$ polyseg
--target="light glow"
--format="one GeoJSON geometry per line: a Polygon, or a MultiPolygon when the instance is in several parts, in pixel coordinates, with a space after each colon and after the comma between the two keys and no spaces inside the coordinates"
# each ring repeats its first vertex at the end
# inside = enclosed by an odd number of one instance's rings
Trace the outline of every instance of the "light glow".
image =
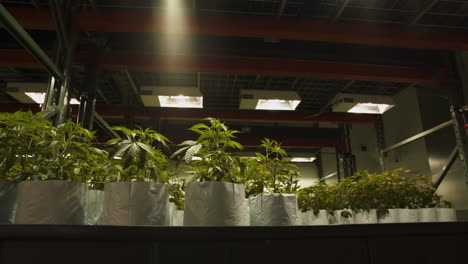
{"type": "Polygon", "coordinates": [[[43,103],[45,99],[45,93],[28,92],[24,93],[38,104],[43,104],[43,103]]]}
{"type": "Polygon", "coordinates": [[[392,108],[395,105],[384,104],[364,103],[358,103],[347,112],[352,113],[358,113],[377,114],[382,114],[386,111],[392,108]]]}
{"type": "Polygon", "coordinates": [[[317,158],[314,157],[293,157],[295,158],[291,158],[290,162],[295,162],[299,163],[312,162],[317,158]]]}
{"type": "MultiPolygon", "coordinates": [[[[43,104],[45,100],[45,93],[29,92],[25,92],[25,94],[37,103],[39,104],[43,104]]],[[[76,98],[72,98],[70,101],[70,104],[73,105],[79,105],[80,103],[76,98]]]]}
{"type": "Polygon", "coordinates": [[[202,158],[197,156],[193,156],[191,160],[193,161],[197,160],[201,161],[199,160],[202,160],[202,158]]]}
{"type": "Polygon", "coordinates": [[[70,105],[79,105],[80,103],[77,99],[73,98],[70,100],[70,105]]]}
{"type": "Polygon", "coordinates": [[[291,100],[271,99],[259,99],[255,109],[260,110],[287,110],[292,111],[296,109],[300,102],[300,100],[291,100]]]}
{"type": "Polygon", "coordinates": [[[185,108],[203,108],[203,98],[201,95],[200,97],[194,96],[186,96],[180,95],[178,96],[158,96],[159,101],[161,107],[185,108]]]}

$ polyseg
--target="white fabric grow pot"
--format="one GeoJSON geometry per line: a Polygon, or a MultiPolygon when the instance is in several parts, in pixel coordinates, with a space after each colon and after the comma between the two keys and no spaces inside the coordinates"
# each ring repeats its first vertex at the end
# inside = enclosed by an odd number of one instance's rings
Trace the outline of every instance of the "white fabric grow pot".
{"type": "Polygon", "coordinates": [[[302,214],[303,225],[327,225],[329,224],[329,220],[327,211],[325,210],[320,210],[318,215],[315,215],[313,211],[308,211],[304,213],[300,213],[302,214]]]}
{"type": "Polygon", "coordinates": [[[168,212],[169,222],[171,226],[172,226],[175,219],[176,211],[177,213],[177,208],[175,204],[171,202],[169,202],[168,207],[168,212]]]}
{"type": "Polygon", "coordinates": [[[308,212],[304,212],[300,211],[299,213],[301,225],[309,225],[308,216],[309,210],[308,212]]]}
{"type": "Polygon", "coordinates": [[[330,222],[333,224],[338,225],[349,224],[353,224],[355,223],[353,215],[353,212],[350,210],[336,210],[332,216],[330,218],[330,222]],[[347,218],[342,216],[341,214],[343,211],[347,211],[351,213],[352,214],[351,216],[347,218]]]}
{"type": "Polygon", "coordinates": [[[168,188],[166,184],[151,182],[113,182],[105,185],[104,192],[103,224],[108,225],[155,225],[166,226],[170,225],[168,188]]]}
{"type": "Polygon", "coordinates": [[[17,198],[17,185],[9,181],[4,179],[0,179],[0,224],[10,224],[14,222],[14,218],[15,214],[17,198]]]}
{"type": "Polygon", "coordinates": [[[85,224],[90,225],[98,225],[102,224],[103,211],[104,197],[104,191],[98,190],[88,190],[86,193],[86,201],[85,220],[85,224]]]}
{"type": "Polygon", "coordinates": [[[18,187],[18,199],[15,220],[15,224],[84,224],[85,212],[85,197],[87,189],[85,184],[81,182],[65,181],[29,181],[21,182],[18,187]]]}
{"type": "Polygon", "coordinates": [[[174,213],[172,222],[172,226],[183,226],[184,218],[184,211],[180,210],[176,210],[174,213]]]}
{"type": "Polygon", "coordinates": [[[238,226],[247,225],[245,214],[245,189],[243,185],[239,184],[223,182],[192,182],[186,185],[186,195],[184,217],[184,226],[238,226]]]}
{"type": "Polygon", "coordinates": [[[250,226],[250,199],[247,198],[243,201],[245,201],[245,225],[250,226]]]}
{"type": "Polygon", "coordinates": [[[436,208],[420,208],[419,210],[420,218],[420,222],[437,222],[437,212],[436,208]]]}
{"type": "Polygon", "coordinates": [[[457,221],[456,216],[456,210],[452,208],[436,208],[437,214],[437,221],[442,222],[455,222],[457,221]]]}
{"type": "Polygon", "coordinates": [[[412,223],[419,222],[420,220],[420,210],[418,209],[413,209],[404,208],[400,209],[396,209],[399,210],[399,222],[402,223],[412,223]]]}
{"type": "Polygon", "coordinates": [[[377,214],[376,210],[374,209],[372,209],[368,211],[362,211],[362,210],[358,212],[353,212],[353,216],[355,224],[373,224],[378,223],[377,214]]]}
{"type": "Polygon", "coordinates": [[[287,226],[300,224],[300,219],[298,215],[297,196],[294,194],[261,194],[250,198],[251,226],[287,226]]]}
{"type": "Polygon", "coordinates": [[[399,211],[400,213],[399,209],[388,209],[388,213],[385,215],[378,218],[378,222],[381,223],[398,223],[400,222],[399,211]]]}

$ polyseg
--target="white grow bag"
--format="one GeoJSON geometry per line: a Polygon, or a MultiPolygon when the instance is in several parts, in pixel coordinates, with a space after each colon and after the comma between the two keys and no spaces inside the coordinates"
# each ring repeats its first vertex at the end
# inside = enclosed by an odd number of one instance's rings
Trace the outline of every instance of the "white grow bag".
{"type": "Polygon", "coordinates": [[[168,214],[170,226],[173,226],[173,222],[174,222],[177,210],[177,208],[175,204],[171,202],[169,202],[168,207],[168,214]]]}
{"type": "Polygon", "coordinates": [[[378,220],[379,223],[399,223],[400,221],[399,209],[388,209],[388,213],[384,215],[379,217],[378,220]]]}
{"type": "Polygon", "coordinates": [[[419,209],[420,219],[419,217],[420,222],[437,222],[437,212],[436,208],[423,208],[419,209]]]}
{"type": "Polygon", "coordinates": [[[437,214],[437,221],[440,222],[453,222],[457,221],[456,214],[456,210],[452,208],[436,208],[437,214]]]}
{"type": "Polygon", "coordinates": [[[52,180],[54,181],[29,181],[21,182],[18,187],[18,199],[15,220],[15,224],[84,224],[85,208],[85,197],[87,189],[85,184],[81,182],[63,181],[52,180]]]}
{"type": "Polygon", "coordinates": [[[186,188],[186,195],[184,217],[184,226],[240,226],[247,225],[245,214],[246,209],[245,198],[245,187],[241,184],[222,182],[190,182],[186,188]]]}
{"type": "Polygon", "coordinates": [[[330,223],[333,224],[338,225],[342,225],[355,224],[354,216],[354,212],[353,212],[350,210],[337,210],[333,212],[333,215],[329,215],[330,223]],[[346,217],[342,216],[342,212],[344,212],[347,211],[352,215],[350,217],[346,217]]]}
{"type": "Polygon", "coordinates": [[[250,199],[247,198],[243,201],[245,201],[245,225],[250,226],[251,222],[250,221],[250,199]]]}
{"type": "Polygon", "coordinates": [[[401,209],[396,209],[399,210],[399,222],[402,223],[415,223],[420,221],[420,210],[418,209],[412,209],[405,208],[401,209]]]}
{"type": "Polygon", "coordinates": [[[326,210],[321,210],[320,209],[319,214],[315,215],[313,211],[301,212],[302,220],[302,225],[328,225],[329,223],[328,214],[326,210]]]}
{"type": "Polygon", "coordinates": [[[0,224],[10,224],[14,222],[14,218],[15,214],[17,198],[17,185],[9,181],[4,179],[0,179],[0,224]]]}
{"type": "Polygon", "coordinates": [[[182,210],[176,210],[174,213],[173,217],[172,226],[183,226],[184,224],[184,211],[182,210]]]}
{"type": "Polygon", "coordinates": [[[368,211],[362,211],[362,210],[358,212],[353,212],[353,216],[355,224],[373,224],[378,223],[377,213],[375,209],[372,209],[368,211]]]}
{"type": "Polygon", "coordinates": [[[85,222],[85,224],[90,225],[101,225],[102,223],[103,212],[104,196],[104,191],[98,190],[88,190],[86,196],[85,222]]]}
{"type": "Polygon", "coordinates": [[[250,198],[250,220],[252,226],[281,226],[300,225],[301,220],[298,214],[297,197],[295,194],[261,194],[250,198]]]}
{"type": "Polygon", "coordinates": [[[154,225],[167,226],[170,224],[168,187],[164,184],[153,182],[113,182],[105,185],[104,192],[103,225],[154,225]]]}

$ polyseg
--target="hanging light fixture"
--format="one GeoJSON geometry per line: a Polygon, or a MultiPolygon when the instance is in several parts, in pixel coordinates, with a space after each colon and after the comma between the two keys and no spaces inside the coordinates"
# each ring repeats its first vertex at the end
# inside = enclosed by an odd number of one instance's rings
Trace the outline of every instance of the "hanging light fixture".
{"type": "Polygon", "coordinates": [[[370,95],[352,94],[340,93],[330,102],[333,112],[363,113],[370,114],[382,114],[390,109],[396,105],[392,97],[388,96],[378,96],[370,95]]]}
{"type": "Polygon", "coordinates": [[[299,95],[294,91],[287,91],[265,90],[241,90],[240,109],[272,110],[283,110],[294,111],[301,101],[299,95]]]}
{"type": "MultiPolygon", "coordinates": [[[[17,100],[22,103],[29,104],[43,104],[45,100],[45,93],[48,87],[48,83],[41,83],[19,82],[12,82],[7,84],[6,91],[8,94],[17,100]]],[[[70,105],[78,105],[81,103],[75,98],[70,98],[70,105]]]]}
{"type": "Polygon", "coordinates": [[[186,108],[203,108],[203,97],[201,93],[197,87],[190,87],[170,86],[166,87],[154,86],[142,86],[141,88],[140,95],[145,107],[163,107],[186,108]]]}

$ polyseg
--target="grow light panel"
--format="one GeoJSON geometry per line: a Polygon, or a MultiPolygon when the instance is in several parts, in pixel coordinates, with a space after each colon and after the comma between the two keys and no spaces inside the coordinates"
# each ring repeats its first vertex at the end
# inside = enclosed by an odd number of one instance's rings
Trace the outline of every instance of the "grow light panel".
{"type": "Polygon", "coordinates": [[[203,108],[203,96],[199,91],[198,87],[182,86],[143,86],[140,91],[140,95],[145,107],[162,107],[185,108],[203,108]]]}
{"type": "Polygon", "coordinates": [[[179,96],[158,96],[160,106],[163,107],[184,108],[203,108],[203,97],[178,95],[179,96]]]}
{"type": "Polygon", "coordinates": [[[390,109],[396,105],[392,97],[388,96],[363,95],[361,94],[347,94],[341,93],[336,96],[330,103],[333,111],[336,112],[362,113],[367,114],[382,114],[390,109]]]}
{"type": "Polygon", "coordinates": [[[288,91],[266,90],[241,90],[240,110],[241,109],[272,110],[285,110],[294,111],[300,103],[301,99],[298,94],[294,91],[288,91]]]}
{"type": "Polygon", "coordinates": [[[80,103],[76,98],[72,98],[72,100],[71,98],[69,103],[72,105],[79,105],[80,103]]]}
{"type": "Polygon", "coordinates": [[[300,102],[300,100],[290,100],[270,99],[260,99],[257,104],[255,108],[257,110],[290,110],[292,111],[296,109],[300,102]]]}
{"type": "Polygon", "coordinates": [[[43,103],[45,99],[45,93],[28,92],[24,93],[38,104],[43,104],[43,103]]]}
{"type": "Polygon", "coordinates": [[[363,103],[358,103],[347,112],[352,113],[361,113],[378,114],[382,114],[386,111],[392,108],[395,105],[383,104],[363,103]]]}
{"type": "MultiPolygon", "coordinates": [[[[30,92],[26,92],[25,94],[34,101],[39,104],[43,104],[45,100],[45,93],[30,92]]],[[[76,98],[72,98],[70,101],[70,104],[73,105],[79,105],[80,103],[76,98]]]]}
{"type": "Polygon", "coordinates": [[[317,158],[313,157],[293,157],[295,158],[291,158],[290,162],[304,163],[308,162],[312,162],[317,158]]]}

